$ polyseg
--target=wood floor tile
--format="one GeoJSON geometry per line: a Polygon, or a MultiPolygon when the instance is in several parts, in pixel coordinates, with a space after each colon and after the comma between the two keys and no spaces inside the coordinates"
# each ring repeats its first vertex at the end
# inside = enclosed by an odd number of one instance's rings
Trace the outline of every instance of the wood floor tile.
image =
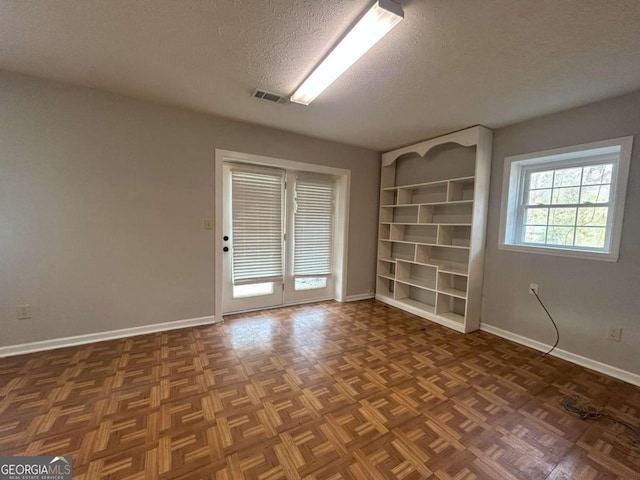
{"type": "Polygon", "coordinates": [[[585,421],[566,412],[559,402],[570,394],[607,408],[608,412],[633,425],[640,425],[640,388],[482,332],[463,335],[375,301],[346,303],[326,302],[229,316],[221,323],[0,359],[0,455],[73,455],[74,479],[176,480],[297,479],[559,480],[640,479],[640,458],[621,445],[622,426],[606,419],[585,421]]]}

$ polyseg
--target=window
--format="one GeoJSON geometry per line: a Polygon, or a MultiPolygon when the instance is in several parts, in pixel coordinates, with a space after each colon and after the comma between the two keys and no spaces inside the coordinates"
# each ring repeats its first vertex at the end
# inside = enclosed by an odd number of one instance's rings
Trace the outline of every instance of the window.
{"type": "Polygon", "coordinates": [[[261,283],[241,285],[233,285],[233,298],[242,298],[267,295],[270,295],[274,293],[274,282],[268,282],[266,283],[261,283]]]}
{"type": "Polygon", "coordinates": [[[294,288],[296,291],[318,289],[327,287],[327,277],[311,277],[309,278],[296,278],[294,284],[294,288]]]}
{"type": "Polygon", "coordinates": [[[295,186],[295,202],[294,225],[293,272],[295,279],[295,290],[307,290],[327,287],[326,277],[331,275],[333,267],[332,255],[333,241],[334,209],[334,186],[335,182],[332,177],[321,175],[301,174],[296,177],[295,186]]]}
{"type": "Polygon", "coordinates": [[[618,255],[628,172],[633,136],[618,139],[505,158],[500,243],[502,249],[614,261],[618,260],[618,255]]]}

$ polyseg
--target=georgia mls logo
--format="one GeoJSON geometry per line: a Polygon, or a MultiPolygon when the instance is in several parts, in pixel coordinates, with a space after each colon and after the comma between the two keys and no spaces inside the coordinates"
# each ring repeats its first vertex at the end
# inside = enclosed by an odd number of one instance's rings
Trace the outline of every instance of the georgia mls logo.
{"type": "Polygon", "coordinates": [[[72,476],[72,461],[71,456],[66,456],[44,457],[17,456],[15,457],[0,457],[0,480],[71,480],[72,476]]]}
{"type": "Polygon", "coordinates": [[[71,473],[71,467],[70,460],[68,460],[64,457],[59,457],[55,456],[49,463],[49,474],[56,473],[62,474],[62,470],[66,473],[71,473]]]}

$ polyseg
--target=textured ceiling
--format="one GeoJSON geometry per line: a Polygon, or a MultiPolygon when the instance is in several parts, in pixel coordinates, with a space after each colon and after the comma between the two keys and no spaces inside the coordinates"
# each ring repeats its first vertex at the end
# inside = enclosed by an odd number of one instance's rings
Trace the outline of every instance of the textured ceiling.
{"type": "Polygon", "coordinates": [[[477,123],[496,127],[640,88],[640,0],[402,0],[406,19],[309,106],[274,104],[249,96],[255,86],[289,96],[355,19],[373,2],[364,0],[5,0],[0,3],[0,68],[93,87],[383,151],[477,123]]]}

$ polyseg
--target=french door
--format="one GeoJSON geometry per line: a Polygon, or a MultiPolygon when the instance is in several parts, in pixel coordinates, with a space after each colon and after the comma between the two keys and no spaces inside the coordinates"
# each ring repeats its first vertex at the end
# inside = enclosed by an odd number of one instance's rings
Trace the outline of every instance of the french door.
{"type": "Polygon", "coordinates": [[[224,163],[223,172],[223,314],[333,298],[335,199],[335,179],[329,175],[236,163],[224,163]]]}

